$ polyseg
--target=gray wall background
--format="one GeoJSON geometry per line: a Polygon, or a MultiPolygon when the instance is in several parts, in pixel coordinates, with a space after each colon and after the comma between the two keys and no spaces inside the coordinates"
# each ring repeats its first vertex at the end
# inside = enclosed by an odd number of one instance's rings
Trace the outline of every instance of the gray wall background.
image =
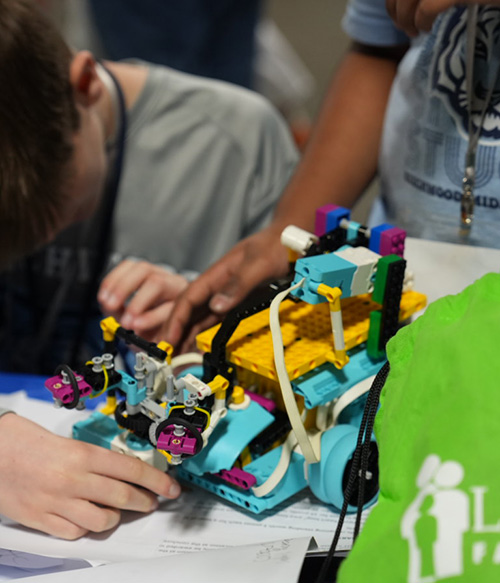
{"type": "Polygon", "coordinates": [[[347,0],[267,0],[265,11],[275,22],[312,74],[317,84],[316,93],[309,101],[308,109],[311,114],[317,113],[330,79],[335,69],[348,45],[349,41],[341,28],[341,21],[347,0]]]}
{"type": "MultiPolygon", "coordinates": [[[[308,113],[313,117],[317,115],[324,95],[334,72],[349,44],[349,39],[342,30],[340,23],[348,0],[268,0],[264,10],[274,21],[312,74],[316,83],[316,90],[306,104],[308,113]]],[[[365,224],[373,199],[376,195],[377,185],[376,180],[361,201],[357,204],[352,213],[353,219],[365,224]]]]}

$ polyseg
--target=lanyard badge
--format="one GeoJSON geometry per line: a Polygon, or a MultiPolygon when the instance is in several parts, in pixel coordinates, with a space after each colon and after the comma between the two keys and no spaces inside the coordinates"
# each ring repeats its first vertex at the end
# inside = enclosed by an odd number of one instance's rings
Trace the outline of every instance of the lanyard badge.
{"type": "MultiPolygon", "coordinates": [[[[480,135],[484,114],[476,128],[474,128],[472,117],[473,117],[473,96],[474,74],[474,63],[476,36],[476,30],[478,9],[477,5],[471,5],[467,9],[466,46],[466,82],[467,102],[468,124],[468,145],[465,160],[465,170],[463,180],[463,186],[460,207],[460,223],[459,234],[463,237],[468,237],[471,231],[474,215],[475,160],[475,156],[480,135]]],[[[486,112],[487,102],[485,102],[483,110],[483,114],[486,112]]]]}
{"type": "Polygon", "coordinates": [[[460,207],[460,235],[463,237],[467,237],[470,233],[474,216],[474,197],[475,175],[475,162],[466,165],[463,181],[463,186],[460,207]]]}
{"type": "Polygon", "coordinates": [[[470,235],[474,217],[474,194],[476,171],[476,153],[486,113],[491,101],[493,93],[499,73],[498,69],[482,103],[477,124],[473,124],[474,100],[474,65],[476,38],[476,32],[478,12],[478,5],[472,5],[467,7],[466,46],[466,83],[468,126],[468,145],[465,160],[465,167],[460,208],[460,224],[459,235],[466,238],[470,235]]]}

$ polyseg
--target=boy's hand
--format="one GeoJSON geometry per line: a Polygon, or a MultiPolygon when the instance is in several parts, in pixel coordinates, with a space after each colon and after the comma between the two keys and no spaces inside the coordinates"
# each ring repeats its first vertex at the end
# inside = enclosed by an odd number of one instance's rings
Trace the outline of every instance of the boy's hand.
{"type": "Polygon", "coordinates": [[[236,246],[192,283],[176,302],[162,336],[179,350],[184,351],[192,349],[196,335],[216,322],[226,313],[237,305],[255,287],[267,279],[280,277],[287,273],[288,265],[288,252],[280,241],[281,230],[270,227],[239,242],[236,246]]]}
{"type": "Polygon", "coordinates": [[[387,11],[398,27],[410,36],[416,36],[421,31],[429,31],[432,27],[434,21],[439,14],[454,6],[467,4],[500,5],[500,0],[386,0],[387,11]]]}
{"type": "Polygon", "coordinates": [[[120,510],[132,510],[149,513],[157,507],[156,494],[175,499],[180,493],[179,485],[166,474],[137,459],[89,444],[57,436],[21,416],[6,414],[0,418],[0,512],[24,525],[64,539],[76,539],[89,532],[103,532],[116,526],[120,520],[120,510]]]}
{"type": "Polygon", "coordinates": [[[158,334],[161,327],[167,320],[169,316],[176,298],[188,285],[188,281],[180,275],[171,273],[163,268],[145,261],[124,260],[104,278],[99,290],[98,298],[103,312],[116,318],[124,328],[133,329],[135,333],[151,341],[157,341],[161,339],[158,334]]]}

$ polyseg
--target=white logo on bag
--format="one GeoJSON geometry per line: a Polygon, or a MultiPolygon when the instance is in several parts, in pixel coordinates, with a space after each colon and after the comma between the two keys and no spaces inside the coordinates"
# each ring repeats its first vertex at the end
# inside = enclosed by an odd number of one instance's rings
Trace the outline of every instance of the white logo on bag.
{"type": "MultiPolygon", "coordinates": [[[[484,516],[486,486],[474,486],[470,488],[473,499],[472,509],[468,494],[457,487],[462,483],[465,474],[463,466],[456,461],[451,460],[442,462],[439,456],[432,454],[425,459],[417,476],[416,483],[419,490],[415,498],[404,513],[401,523],[401,536],[408,541],[409,553],[408,583],[432,583],[441,579],[462,575],[464,571],[464,534],[469,531],[475,534],[483,534],[500,533],[500,520],[495,524],[486,524],[484,516]],[[428,537],[419,537],[419,525],[430,517],[435,523],[435,539],[430,541],[428,537]],[[473,516],[472,529],[470,522],[471,509],[473,516]]],[[[486,541],[480,540],[472,544],[471,554],[472,564],[480,565],[489,554],[493,564],[500,564],[500,543],[496,542],[492,554],[486,541]]]]}
{"type": "Polygon", "coordinates": [[[425,460],[417,476],[417,485],[419,492],[404,514],[401,523],[401,534],[409,543],[409,562],[408,583],[431,583],[440,578],[457,576],[463,573],[463,533],[469,530],[469,499],[465,493],[457,489],[464,476],[463,467],[456,461],[447,461],[442,463],[438,456],[430,455],[425,460]],[[437,524],[436,541],[426,541],[432,545],[432,571],[423,573],[422,565],[423,551],[428,550],[422,548],[423,541],[418,540],[416,524],[422,519],[424,508],[428,516],[434,517],[437,524]]]}

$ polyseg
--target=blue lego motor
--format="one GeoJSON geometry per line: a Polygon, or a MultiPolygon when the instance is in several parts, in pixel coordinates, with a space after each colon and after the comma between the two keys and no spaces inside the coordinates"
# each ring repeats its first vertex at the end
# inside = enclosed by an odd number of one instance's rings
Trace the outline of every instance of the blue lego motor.
{"type": "MultiPolygon", "coordinates": [[[[358,435],[358,427],[348,424],[340,424],[329,429],[321,436],[321,458],[319,462],[308,467],[308,484],[313,493],[324,503],[333,505],[339,512],[344,501],[344,493],[350,472],[358,435]]],[[[364,508],[368,507],[376,501],[378,490],[378,468],[377,463],[378,457],[376,440],[372,436],[368,475],[363,504],[364,508]]],[[[355,512],[357,505],[358,492],[356,488],[348,505],[347,512],[355,512]]]]}

